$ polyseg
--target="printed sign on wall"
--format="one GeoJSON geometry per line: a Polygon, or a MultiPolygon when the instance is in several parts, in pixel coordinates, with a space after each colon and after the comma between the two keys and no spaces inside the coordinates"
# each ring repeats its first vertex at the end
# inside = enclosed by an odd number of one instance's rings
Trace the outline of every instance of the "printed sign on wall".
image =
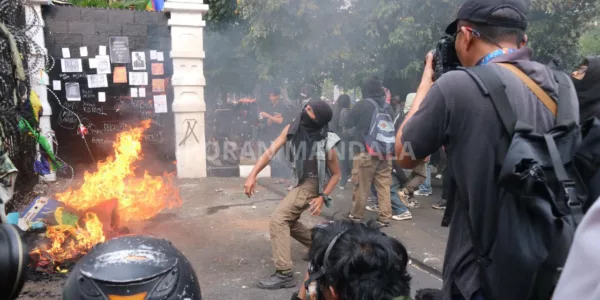
{"type": "Polygon", "coordinates": [[[112,36],[114,37],[109,37],[109,41],[110,57],[112,63],[130,63],[129,48],[129,41],[128,37],[112,36]]]}

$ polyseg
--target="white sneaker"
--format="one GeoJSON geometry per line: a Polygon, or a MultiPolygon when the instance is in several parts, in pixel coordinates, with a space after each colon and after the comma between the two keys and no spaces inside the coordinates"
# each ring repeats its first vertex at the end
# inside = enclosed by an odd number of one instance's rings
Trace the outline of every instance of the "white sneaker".
{"type": "Polygon", "coordinates": [[[441,174],[439,174],[434,177],[437,179],[442,179],[443,177],[443,175],[441,174]]]}
{"type": "Polygon", "coordinates": [[[378,213],[380,211],[378,205],[374,205],[370,206],[366,206],[366,210],[373,212],[377,212],[378,213]]]}
{"type": "Polygon", "coordinates": [[[399,215],[395,215],[391,217],[393,218],[391,219],[399,221],[405,220],[409,220],[412,219],[412,215],[409,210],[399,215]]]}
{"type": "Polygon", "coordinates": [[[419,190],[418,190],[413,193],[416,196],[423,196],[427,197],[432,195],[432,192],[423,192],[419,190]]]}

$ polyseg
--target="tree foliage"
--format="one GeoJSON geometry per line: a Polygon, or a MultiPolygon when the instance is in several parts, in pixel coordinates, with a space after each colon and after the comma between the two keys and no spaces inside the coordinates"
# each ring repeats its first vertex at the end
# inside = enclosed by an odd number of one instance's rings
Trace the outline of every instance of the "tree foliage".
{"type": "MultiPolygon", "coordinates": [[[[263,80],[276,84],[288,83],[294,85],[309,81],[322,83],[325,78],[331,79],[335,84],[354,88],[365,75],[379,74],[394,94],[405,94],[414,89],[419,78],[425,53],[434,48],[446,25],[452,21],[463,0],[422,0],[416,1],[376,0],[239,0],[233,5],[231,0],[210,0],[211,12],[209,20],[236,24],[236,33],[228,36],[227,51],[220,51],[212,54],[233,57],[245,72],[253,73],[253,83],[263,80]],[[247,65],[243,60],[251,62],[247,65]]],[[[580,37],[589,27],[598,10],[597,0],[532,0],[530,16],[529,43],[534,49],[538,61],[546,63],[553,58],[560,58],[569,68],[580,60],[580,37]]],[[[598,39],[585,34],[581,44],[583,53],[595,51],[598,39]]],[[[221,74],[224,81],[229,75],[221,74]]],[[[207,52],[207,61],[211,54],[207,52]]]]}

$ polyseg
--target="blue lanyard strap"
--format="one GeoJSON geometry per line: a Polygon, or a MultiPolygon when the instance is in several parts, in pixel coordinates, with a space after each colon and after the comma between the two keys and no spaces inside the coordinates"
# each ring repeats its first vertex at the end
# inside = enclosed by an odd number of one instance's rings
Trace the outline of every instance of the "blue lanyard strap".
{"type": "Polygon", "coordinates": [[[481,59],[477,64],[478,65],[484,65],[488,63],[495,58],[501,56],[505,54],[512,53],[518,50],[510,48],[503,48],[494,51],[490,53],[481,59]]]}

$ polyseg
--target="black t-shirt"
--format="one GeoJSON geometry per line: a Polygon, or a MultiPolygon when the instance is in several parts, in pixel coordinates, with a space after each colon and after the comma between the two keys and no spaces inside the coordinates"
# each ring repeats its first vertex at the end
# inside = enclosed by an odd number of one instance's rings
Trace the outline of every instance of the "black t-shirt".
{"type": "MultiPolygon", "coordinates": [[[[364,135],[368,134],[370,129],[371,121],[375,107],[373,104],[366,100],[361,100],[352,107],[346,118],[346,121],[343,127],[348,129],[355,128],[355,134],[352,140],[361,144],[364,144],[364,135]]],[[[379,106],[385,105],[385,98],[378,99],[374,99],[381,105],[379,106]]],[[[388,112],[393,120],[393,113],[390,107],[388,105],[388,112]]]]}
{"type": "Polygon", "coordinates": [[[283,118],[283,122],[280,124],[273,122],[268,126],[268,119],[264,117],[261,121],[264,125],[262,140],[266,142],[271,142],[277,138],[280,134],[285,126],[291,122],[289,109],[282,100],[280,100],[274,105],[269,101],[263,105],[259,108],[260,112],[265,112],[269,114],[274,117],[279,113],[283,118]]]}
{"type": "MultiPolygon", "coordinates": [[[[504,131],[490,100],[483,95],[477,85],[465,71],[453,71],[442,76],[433,86],[421,104],[419,109],[403,128],[402,142],[405,149],[409,149],[418,158],[424,158],[432,154],[442,146],[446,146],[446,150],[456,184],[455,209],[451,223],[444,262],[443,276],[445,299],[449,298],[454,283],[466,299],[471,299],[473,293],[480,288],[478,268],[468,224],[470,218],[475,235],[485,232],[493,225],[485,222],[485,216],[494,213],[499,192],[495,170],[495,151],[504,131]],[[469,210],[465,210],[464,201],[468,203],[469,210]]],[[[554,126],[554,118],[551,113],[535,96],[520,79],[502,67],[489,64],[489,67],[497,68],[506,86],[507,95],[517,118],[531,125],[539,132],[545,132],[554,126]]],[[[550,69],[540,64],[530,61],[531,51],[528,47],[496,58],[491,62],[511,62],[527,74],[556,100],[558,85],[550,69]]]]}

